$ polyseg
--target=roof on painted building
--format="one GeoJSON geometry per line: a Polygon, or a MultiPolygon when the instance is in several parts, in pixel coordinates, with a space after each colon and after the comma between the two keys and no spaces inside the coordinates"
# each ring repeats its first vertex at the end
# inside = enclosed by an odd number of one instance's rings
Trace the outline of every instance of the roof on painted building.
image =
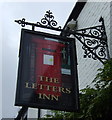
{"type": "Polygon", "coordinates": [[[78,17],[85,5],[87,1],[88,0],[78,0],[75,5],[68,19],[65,24],[63,30],[65,28],[68,22],[72,20],[72,19],[76,21],[78,17]]]}

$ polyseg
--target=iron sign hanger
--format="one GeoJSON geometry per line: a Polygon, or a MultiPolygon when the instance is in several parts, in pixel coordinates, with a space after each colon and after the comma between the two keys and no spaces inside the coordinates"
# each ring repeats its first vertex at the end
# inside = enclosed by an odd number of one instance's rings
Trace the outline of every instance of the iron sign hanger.
{"type": "Polygon", "coordinates": [[[73,31],[74,30],[67,30],[61,29],[61,26],[58,26],[57,28],[57,23],[54,19],[54,16],[53,16],[51,11],[49,10],[50,11],[46,11],[46,13],[42,19],[41,18],[41,22],[34,23],[26,22],[25,18],[24,18],[21,20],[15,20],[15,22],[16,22],[22,26],[23,27],[25,27],[27,25],[33,26],[32,27],[33,32],[35,29],[35,27],[45,28],[47,29],[59,31],[63,33],[67,33],[68,35],[73,34],[75,38],[75,39],[79,40],[82,44],[83,45],[82,48],[84,51],[84,58],[88,57],[89,58],[93,58],[94,60],[98,60],[97,59],[102,63],[104,64],[104,61],[108,59],[109,57],[108,46],[107,41],[107,37],[104,23],[104,19],[101,17],[99,20],[100,23],[101,21],[101,25],[96,26],[82,29],[73,31]]]}
{"type": "Polygon", "coordinates": [[[33,32],[35,29],[35,27],[37,27],[49,29],[58,31],[62,31],[61,26],[57,27],[56,27],[58,23],[54,20],[54,16],[53,16],[51,11],[50,10],[45,12],[47,13],[43,16],[45,17],[41,19],[41,22],[34,23],[26,22],[24,17],[23,19],[22,17],[22,20],[15,20],[15,22],[16,22],[22,26],[23,27],[25,27],[25,25],[29,25],[33,27],[32,28],[33,32]]]}
{"type": "MultiPolygon", "coordinates": [[[[96,26],[82,29],[78,30],[70,30],[69,28],[67,29],[66,30],[61,28],[61,26],[58,26],[57,28],[57,23],[54,19],[54,16],[53,16],[51,11],[49,10],[48,12],[47,10],[44,16],[41,20],[41,22],[34,23],[26,22],[25,18],[24,18],[21,20],[15,20],[15,22],[16,22],[22,26],[22,27],[26,27],[24,26],[28,25],[32,26],[32,30],[35,31],[35,27],[38,27],[52,30],[59,31],[63,34],[64,34],[66,38],[67,37],[71,34],[73,34],[75,38],[75,39],[79,40],[82,44],[83,45],[82,48],[84,51],[84,58],[89,57],[89,58],[93,58],[94,60],[98,59],[100,62],[104,64],[104,61],[108,59],[109,57],[108,46],[107,41],[107,37],[104,23],[104,19],[102,17],[99,19],[99,23],[100,21],[101,25],[96,26]]],[[[18,115],[16,119],[14,120],[20,120],[25,113],[27,112],[28,108],[23,106],[18,115]]],[[[39,118],[41,116],[37,117],[39,118]]],[[[39,115],[41,114],[37,114],[39,115]]]]}

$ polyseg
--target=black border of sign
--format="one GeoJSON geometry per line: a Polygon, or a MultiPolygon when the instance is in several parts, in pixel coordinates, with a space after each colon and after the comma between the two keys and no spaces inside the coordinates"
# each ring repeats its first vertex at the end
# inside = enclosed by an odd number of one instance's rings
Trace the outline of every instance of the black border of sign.
{"type": "Polygon", "coordinates": [[[68,38],[57,35],[50,34],[41,32],[34,31],[26,29],[22,29],[21,32],[20,50],[19,51],[19,60],[18,71],[17,86],[16,91],[15,106],[24,106],[36,108],[45,109],[57,110],[64,111],[72,112],[80,110],[79,109],[79,96],[78,81],[77,65],[76,47],[75,42],[76,41],[72,38],[68,38]],[[55,105],[55,109],[53,106],[45,105],[43,106],[38,104],[38,106],[36,103],[36,105],[32,103],[27,104],[24,102],[20,100],[20,95],[21,87],[20,85],[22,72],[22,68],[24,59],[23,58],[24,54],[23,49],[24,45],[23,44],[24,38],[24,34],[27,33],[37,35],[48,37],[61,40],[65,42],[65,41],[67,42],[71,42],[72,49],[71,51],[71,55],[70,55],[72,59],[71,58],[72,66],[71,65],[72,72],[71,70],[72,74],[72,75],[74,79],[73,84],[74,82],[74,89],[75,107],[74,105],[72,109],[65,109],[59,107],[61,106],[57,106],[57,108],[55,105]]]}

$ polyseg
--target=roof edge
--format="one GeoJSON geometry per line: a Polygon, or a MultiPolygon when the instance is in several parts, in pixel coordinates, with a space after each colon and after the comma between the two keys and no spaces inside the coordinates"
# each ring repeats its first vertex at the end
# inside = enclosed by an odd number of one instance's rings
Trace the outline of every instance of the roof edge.
{"type": "Polygon", "coordinates": [[[87,2],[87,0],[78,0],[75,5],[70,15],[63,28],[64,30],[68,22],[72,20],[73,19],[76,21],[79,15],[87,2]]]}
{"type": "Polygon", "coordinates": [[[75,6],[72,11],[67,21],[67,22],[72,20],[72,19],[76,20],[84,7],[87,1],[88,0],[85,0],[85,3],[84,0],[78,0],[75,5],[75,6]],[[81,2],[82,1],[84,2],[81,2]]]}

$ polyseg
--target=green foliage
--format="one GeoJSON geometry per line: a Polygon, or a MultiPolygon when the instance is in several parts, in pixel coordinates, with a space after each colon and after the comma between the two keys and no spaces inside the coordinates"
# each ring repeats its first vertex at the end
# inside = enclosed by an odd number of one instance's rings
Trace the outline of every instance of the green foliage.
{"type": "Polygon", "coordinates": [[[80,111],[77,113],[64,112],[56,111],[52,111],[53,113],[52,118],[58,118],[59,120],[63,118],[68,119],[72,119],[74,118],[76,120],[112,120],[112,88],[112,59],[108,60],[107,60],[104,65],[103,68],[98,69],[98,73],[99,72],[96,76],[96,77],[93,81],[94,87],[92,88],[89,86],[88,86],[80,91],[80,111]]]}
{"type": "Polygon", "coordinates": [[[93,81],[94,84],[95,82],[95,87],[98,88],[103,88],[107,86],[112,80],[112,59],[110,59],[106,61],[103,68],[98,69],[99,72],[96,77],[93,81]]]}

